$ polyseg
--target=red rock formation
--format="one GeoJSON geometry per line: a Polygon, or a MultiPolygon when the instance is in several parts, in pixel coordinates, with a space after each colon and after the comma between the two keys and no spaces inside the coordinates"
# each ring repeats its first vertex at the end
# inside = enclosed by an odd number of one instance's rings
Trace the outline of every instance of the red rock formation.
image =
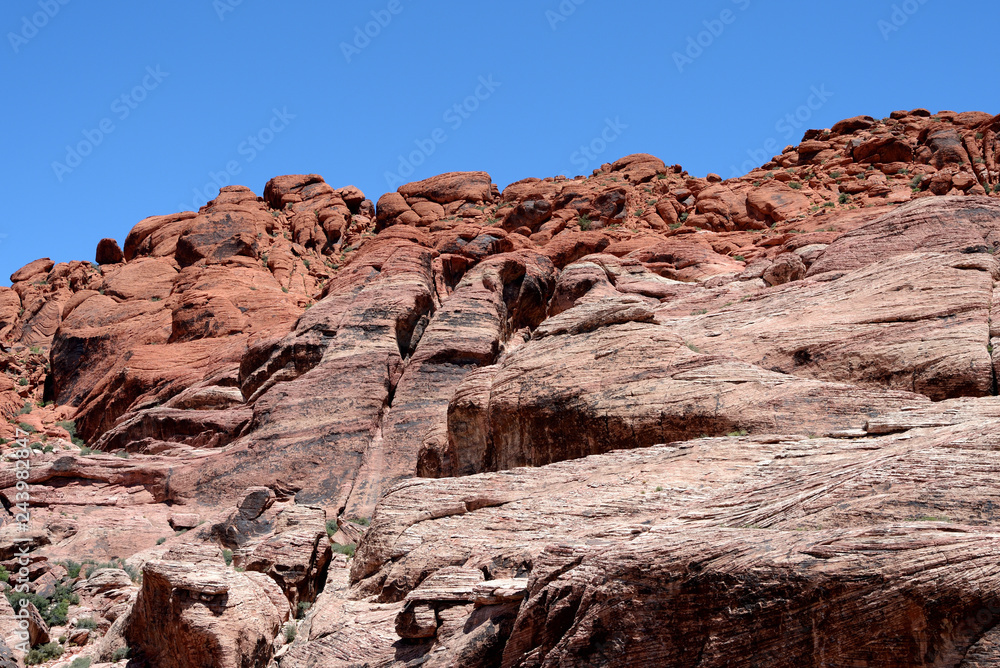
{"type": "Polygon", "coordinates": [[[266,664],[273,652],[272,641],[289,615],[288,605],[277,586],[270,578],[254,572],[241,573],[228,569],[219,550],[201,550],[171,551],[160,560],[147,563],[143,570],[143,584],[124,631],[125,637],[141,658],[157,666],[184,668],[199,665],[227,668],[254,668],[266,664]]]}
{"type": "MultiPolygon", "coordinates": [[[[25,450],[8,441],[23,433],[34,447],[27,484],[33,504],[32,591],[54,592],[58,583],[77,585],[102,637],[67,628],[102,661],[127,641],[159,665],[338,665],[342,663],[452,665],[731,664],[735,656],[766,665],[987,665],[995,661],[993,463],[1000,325],[993,325],[1000,215],[999,116],[915,110],[880,119],[861,116],[815,131],[742,178],[696,177],[644,153],[625,157],[581,178],[524,179],[500,191],[485,172],[455,172],[404,185],[372,203],[353,185],[335,189],[316,174],[276,176],[259,196],[233,185],[199,210],[140,220],[121,245],[104,238],[93,263],[38,260],[16,271],[0,294],[0,435],[10,457],[25,450]],[[127,557],[148,572],[136,605],[120,571],[74,582],[54,560],[127,557]],[[328,532],[338,541],[361,542],[356,560],[330,553],[328,532]],[[312,603],[307,619],[290,621],[291,606],[312,603]],[[229,568],[218,549],[233,550],[229,568]]],[[[5,523],[23,491],[12,467],[0,473],[5,523]]],[[[0,552],[13,570],[13,526],[0,533],[0,552]]]]}

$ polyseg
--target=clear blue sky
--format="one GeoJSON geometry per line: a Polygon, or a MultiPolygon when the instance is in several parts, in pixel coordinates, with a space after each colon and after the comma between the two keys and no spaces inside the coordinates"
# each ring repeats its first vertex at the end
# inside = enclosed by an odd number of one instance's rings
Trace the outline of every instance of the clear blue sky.
{"type": "Polygon", "coordinates": [[[373,200],[399,183],[453,170],[487,170],[501,187],[523,177],[583,173],[631,152],[649,152],[700,175],[713,171],[727,177],[766,160],[763,147],[797,142],[806,127],[827,127],[843,117],[919,107],[1000,113],[994,45],[999,17],[995,3],[982,1],[830,2],[715,0],[700,2],[569,0],[485,2],[382,0],[348,2],[233,0],[175,0],[164,2],[57,0],[6,0],[0,9],[3,142],[2,181],[7,202],[0,228],[0,280],[34,257],[92,260],[97,240],[108,235],[122,241],[131,227],[146,216],[196,208],[217,193],[216,183],[230,180],[261,193],[268,178],[285,173],[321,173],[335,188],[354,183],[373,200]]]}

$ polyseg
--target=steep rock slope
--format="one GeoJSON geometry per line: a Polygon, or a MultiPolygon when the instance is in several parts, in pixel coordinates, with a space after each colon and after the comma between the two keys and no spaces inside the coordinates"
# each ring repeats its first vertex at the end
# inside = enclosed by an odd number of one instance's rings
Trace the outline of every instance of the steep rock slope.
{"type": "MultiPolygon", "coordinates": [[[[13,463],[0,477],[5,526],[13,522],[24,483],[32,497],[30,588],[44,598],[79,587],[69,618],[94,617],[92,631],[40,611],[34,637],[70,637],[97,661],[128,645],[148,660],[227,665],[595,665],[604,663],[730,665],[735,657],[767,665],[986,665],[997,660],[994,506],[997,330],[993,316],[1000,244],[997,149],[1000,116],[916,110],[878,120],[862,116],[816,131],[743,178],[696,178],[647,154],[627,156],[585,177],[526,179],[499,190],[485,172],[448,173],[404,186],[373,203],[354,187],[333,188],[317,175],[276,176],[259,196],[240,186],[227,187],[201,210],[145,219],[123,241],[101,240],[94,263],[35,261],[15,272],[0,293],[0,433],[8,461],[24,454],[12,438],[26,434],[32,467],[20,490],[13,463]],[[74,575],[70,559],[114,560],[102,575],[74,575]]],[[[0,529],[0,563],[15,572],[15,525],[0,529]]]]}

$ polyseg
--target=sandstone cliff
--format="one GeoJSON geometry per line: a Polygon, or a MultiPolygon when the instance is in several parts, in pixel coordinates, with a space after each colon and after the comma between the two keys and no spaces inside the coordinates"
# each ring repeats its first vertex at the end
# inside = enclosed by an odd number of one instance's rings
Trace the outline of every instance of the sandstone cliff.
{"type": "Polygon", "coordinates": [[[8,464],[0,473],[0,563],[15,574],[18,493],[31,497],[29,590],[35,595],[34,644],[94,659],[160,666],[581,666],[585,665],[980,666],[1000,664],[1000,540],[994,519],[1000,327],[992,323],[1000,269],[1000,116],[915,110],[879,120],[863,116],[811,131],[768,163],[738,179],[696,178],[649,155],[630,155],[580,178],[528,178],[500,190],[485,172],[448,173],[401,187],[372,201],[353,186],[334,188],[317,175],[276,176],[259,197],[245,187],[226,187],[199,211],[146,218],[122,242],[100,240],[94,263],[38,260],[16,271],[0,294],[0,434],[8,464]],[[22,433],[33,448],[26,489],[14,471],[22,433]]]}

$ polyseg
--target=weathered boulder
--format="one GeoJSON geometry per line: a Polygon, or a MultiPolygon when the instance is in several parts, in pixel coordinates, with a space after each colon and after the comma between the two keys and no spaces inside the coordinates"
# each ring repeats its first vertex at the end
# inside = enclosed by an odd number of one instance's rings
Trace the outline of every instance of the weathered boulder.
{"type": "Polygon", "coordinates": [[[96,250],[96,262],[101,265],[108,264],[115,264],[120,263],[124,260],[124,256],[116,240],[111,238],[104,238],[98,244],[96,250]]]}
{"type": "Polygon", "coordinates": [[[142,587],[123,632],[130,646],[146,661],[163,668],[200,666],[226,668],[255,668],[267,664],[273,653],[272,641],[289,614],[287,603],[277,585],[267,576],[252,572],[240,573],[226,566],[219,551],[206,548],[196,552],[189,548],[183,554],[167,553],[163,559],[149,562],[144,566],[142,587]]]}
{"type": "Polygon", "coordinates": [[[255,547],[243,561],[246,570],[265,574],[278,584],[294,610],[302,603],[312,603],[325,581],[332,552],[326,529],[326,513],[320,508],[295,505],[284,509],[276,518],[273,535],[255,547]]]}
{"type": "Polygon", "coordinates": [[[781,222],[807,211],[809,204],[809,200],[804,194],[776,180],[767,182],[747,195],[747,210],[751,217],[768,222],[781,222]]]}
{"type": "Polygon", "coordinates": [[[398,192],[405,198],[421,197],[442,204],[463,200],[471,202],[481,202],[488,201],[493,198],[491,177],[485,172],[452,172],[438,175],[421,181],[406,184],[399,187],[398,192]]]}
{"type": "Polygon", "coordinates": [[[801,279],[807,274],[807,267],[800,257],[794,253],[785,253],[778,256],[764,271],[762,277],[765,282],[772,286],[780,285],[801,279]]]}

